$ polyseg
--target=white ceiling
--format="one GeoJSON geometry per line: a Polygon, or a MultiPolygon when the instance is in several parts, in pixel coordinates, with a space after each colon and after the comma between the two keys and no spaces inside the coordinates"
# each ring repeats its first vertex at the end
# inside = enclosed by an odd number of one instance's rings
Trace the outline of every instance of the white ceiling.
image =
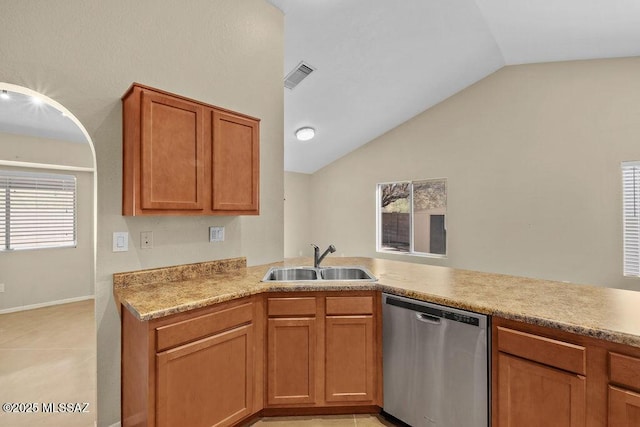
{"type": "Polygon", "coordinates": [[[267,0],[285,12],[285,75],[303,60],[318,69],[293,90],[285,89],[285,171],[312,173],[504,66],[513,64],[640,55],[640,0],[281,0],[267,0]],[[303,142],[295,140],[294,131],[303,126],[312,126],[318,131],[314,140],[303,142]]]}
{"type": "Polygon", "coordinates": [[[9,99],[0,99],[0,133],[5,133],[23,135],[60,140],[79,143],[84,143],[88,142],[84,134],[71,118],[65,116],[55,107],[43,101],[39,103],[34,103],[34,99],[29,95],[8,91],[9,99]]]}

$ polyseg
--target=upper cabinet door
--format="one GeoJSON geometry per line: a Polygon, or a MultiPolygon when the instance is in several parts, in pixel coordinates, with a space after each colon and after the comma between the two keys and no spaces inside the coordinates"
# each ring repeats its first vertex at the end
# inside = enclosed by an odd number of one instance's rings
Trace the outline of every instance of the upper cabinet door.
{"type": "Polygon", "coordinates": [[[141,103],[141,208],[147,209],[203,210],[204,205],[203,197],[205,176],[204,168],[203,106],[181,99],[149,91],[142,91],[141,103]]]}
{"type": "Polygon", "coordinates": [[[122,215],[259,215],[259,119],[153,88],[134,83],[123,97],[123,176],[122,215]]]}
{"type": "Polygon", "coordinates": [[[212,207],[213,211],[240,211],[258,213],[259,209],[259,125],[258,121],[222,111],[212,110],[212,119],[213,134],[212,143],[212,180],[213,184],[212,207]]]}

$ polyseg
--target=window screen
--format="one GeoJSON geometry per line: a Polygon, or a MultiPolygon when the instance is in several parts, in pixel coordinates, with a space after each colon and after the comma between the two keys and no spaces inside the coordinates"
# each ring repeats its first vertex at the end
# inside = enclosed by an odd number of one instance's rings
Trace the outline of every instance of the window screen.
{"type": "Polygon", "coordinates": [[[0,251],[58,247],[76,247],[76,178],[72,175],[50,174],[26,172],[0,171],[0,251]]]}
{"type": "Polygon", "coordinates": [[[624,162],[622,165],[623,187],[623,236],[624,262],[623,271],[625,276],[640,276],[640,188],[640,162],[624,162]]]}

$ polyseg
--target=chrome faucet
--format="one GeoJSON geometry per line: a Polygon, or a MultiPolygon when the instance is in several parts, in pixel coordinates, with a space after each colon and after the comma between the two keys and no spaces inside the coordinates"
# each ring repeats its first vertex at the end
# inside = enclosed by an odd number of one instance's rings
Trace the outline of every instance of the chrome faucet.
{"type": "Polygon", "coordinates": [[[337,250],[336,249],[334,245],[329,245],[329,246],[322,255],[319,255],[319,247],[314,244],[310,244],[314,249],[314,268],[318,268],[323,259],[329,254],[327,253],[333,253],[337,250]]]}

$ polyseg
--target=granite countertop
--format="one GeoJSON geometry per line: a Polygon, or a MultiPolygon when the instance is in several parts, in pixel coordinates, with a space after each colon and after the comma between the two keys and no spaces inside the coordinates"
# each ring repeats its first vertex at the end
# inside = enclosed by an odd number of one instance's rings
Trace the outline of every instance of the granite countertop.
{"type": "Polygon", "coordinates": [[[376,290],[481,313],[553,328],[614,342],[640,347],[640,292],[585,285],[580,285],[497,274],[486,273],[380,259],[328,257],[324,263],[328,266],[350,265],[367,267],[377,278],[377,282],[260,282],[270,266],[312,266],[311,258],[298,258],[261,266],[246,267],[246,260],[241,258],[127,273],[114,274],[114,292],[117,299],[139,319],[144,321],[251,295],[272,291],[305,291],[376,290]]]}

